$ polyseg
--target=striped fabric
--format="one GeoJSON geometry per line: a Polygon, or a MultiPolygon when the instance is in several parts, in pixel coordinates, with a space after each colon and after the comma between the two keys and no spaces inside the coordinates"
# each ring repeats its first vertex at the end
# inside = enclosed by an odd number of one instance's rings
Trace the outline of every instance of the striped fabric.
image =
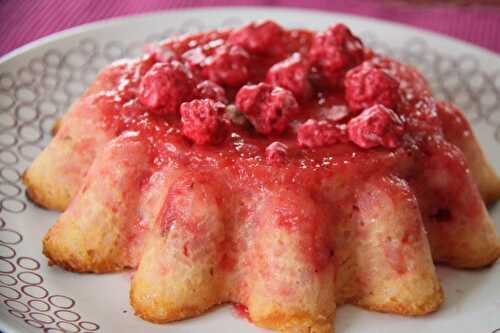
{"type": "Polygon", "coordinates": [[[199,6],[261,5],[278,6],[305,7],[335,11],[386,19],[401,22],[450,35],[479,45],[500,53],[500,40],[498,33],[500,26],[500,7],[481,5],[464,5],[465,2],[447,1],[432,4],[428,1],[412,1],[340,0],[181,0],[151,0],[145,1],[127,0],[0,0],[0,56],[31,41],[55,32],[85,23],[112,17],[161,10],[199,6]]]}

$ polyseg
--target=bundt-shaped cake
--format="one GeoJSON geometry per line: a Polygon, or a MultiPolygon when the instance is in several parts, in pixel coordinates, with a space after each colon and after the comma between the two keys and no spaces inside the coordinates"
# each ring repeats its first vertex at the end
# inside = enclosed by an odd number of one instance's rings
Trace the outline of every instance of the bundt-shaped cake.
{"type": "Polygon", "coordinates": [[[215,305],[229,302],[237,305],[254,324],[284,332],[332,332],[336,306],[347,302],[372,310],[419,316],[436,310],[444,300],[433,261],[463,268],[476,268],[492,264],[500,254],[495,228],[484,205],[500,197],[500,180],[486,160],[465,117],[451,103],[435,101],[427,83],[416,69],[370,51],[345,25],[337,24],[320,33],[303,30],[288,30],[271,21],[248,24],[242,28],[177,37],[149,47],[140,59],[117,61],[105,69],[54,128],[54,138],[23,175],[29,197],[43,207],[64,211],[43,240],[43,251],[50,263],[71,271],[103,273],[135,268],[129,298],[137,315],[151,322],[163,323],[199,315],[215,305]]]}

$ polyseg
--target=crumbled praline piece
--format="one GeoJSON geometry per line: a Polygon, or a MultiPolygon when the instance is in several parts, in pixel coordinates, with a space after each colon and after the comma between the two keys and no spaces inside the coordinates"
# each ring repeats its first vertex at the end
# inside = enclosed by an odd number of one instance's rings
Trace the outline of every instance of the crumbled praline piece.
{"type": "Polygon", "coordinates": [[[284,132],[288,126],[291,117],[299,112],[299,106],[293,94],[288,90],[278,87],[274,87],[265,83],[260,83],[256,85],[247,85],[241,88],[237,94],[236,99],[236,105],[240,112],[244,113],[249,120],[258,132],[265,135],[276,134],[280,134],[284,132]]]}
{"type": "Polygon", "coordinates": [[[183,103],[180,108],[183,135],[196,144],[202,145],[218,143],[223,138],[224,132],[224,124],[220,115],[223,105],[211,99],[196,99],[189,102],[183,103]]]}
{"type": "Polygon", "coordinates": [[[334,122],[323,120],[318,121],[316,120],[310,119],[298,127],[297,134],[297,138],[300,146],[313,148],[314,147],[320,147],[343,142],[347,142],[347,129],[345,124],[335,124],[334,122]]]}
{"type": "Polygon", "coordinates": [[[162,62],[167,62],[171,60],[175,59],[175,54],[173,51],[166,48],[163,48],[159,45],[155,43],[150,43],[152,44],[148,44],[144,47],[145,51],[155,59],[155,61],[162,62]]]}
{"type": "Polygon", "coordinates": [[[359,38],[352,34],[349,28],[342,24],[337,24],[330,27],[324,32],[316,34],[311,46],[309,53],[309,58],[316,70],[316,74],[328,85],[334,87],[341,85],[343,77],[346,71],[362,62],[365,56],[364,48],[363,44],[359,38]]]}
{"type": "Polygon", "coordinates": [[[345,78],[345,89],[346,101],[350,109],[354,113],[358,113],[363,110],[377,104],[381,104],[390,109],[396,109],[399,99],[399,82],[383,70],[374,66],[369,63],[365,63],[348,71],[345,78]]]}
{"type": "Polygon", "coordinates": [[[202,48],[200,47],[195,47],[185,52],[181,57],[191,68],[201,66],[206,59],[206,55],[204,53],[202,48]]]}
{"type": "Polygon", "coordinates": [[[192,76],[188,69],[180,62],[174,60],[169,62],[157,63],[145,74],[141,81],[139,91],[139,99],[140,103],[149,108],[149,111],[159,115],[177,112],[181,103],[187,101],[190,97],[193,90],[193,81],[192,76]]]}
{"type": "Polygon", "coordinates": [[[197,98],[202,99],[209,98],[222,103],[227,104],[228,102],[224,88],[214,82],[209,80],[206,80],[199,83],[196,87],[196,94],[197,98]]]}
{"type": "Polygon", "coordinates": [[[305,100],[311,96],[312,92],[312,88],[308,77],[310,65],[308,61],[299,53],[295,53],[286,59],[273,65],[266,74],[266,82],[274,86],[278,86],[290,90],[298,100],[305,100]]]}
{"type": "Polygon", "coordinates": [[[337,122],[341,121],[349,116],[349,112],[348,108],[344,105],[333,105],[333,106],[326,108],[322,108],[321,112],[320,113],[325,119],[330,121],[337,122]]]}
{"type": "Polygon", "coordinates": [[[281,26],[272,21],[264,21],[260,22],[253,22],[236,30],[232,31],[228,39],[228,43],[241,46],[249,52],[255,54],[267,55],[271,54],[275,55],[282,52],[283,41],[282,37],[285,32],[281,26]]]}
{"type": "Polygon", "coordinates": [[[378,104],[370,108],[366,109],[357,116],[349,121],[348,128],[349,139],[358,146],[367,149],[379,146],[393,149],[399,147],[401,143],[401,137],[404,132],[404,125],[402,121],[395,112],[382,105],[378,104]]]}
{"type": "Polygon", "coordinates": [[[237,87],[246,83],[249,78],[249,72],[248,67],[250,63],[250,58],[247,52],[242,48],[236,45],[223,45],[216,49],[214,54],[206,59],[204,64],[203,73],[204,76],[214,82],[219,84],[231,87],[237,87]]]}

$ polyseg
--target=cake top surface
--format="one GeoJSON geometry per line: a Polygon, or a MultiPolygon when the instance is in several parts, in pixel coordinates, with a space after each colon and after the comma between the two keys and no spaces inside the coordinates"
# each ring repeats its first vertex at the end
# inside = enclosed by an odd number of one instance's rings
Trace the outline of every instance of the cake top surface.
{"type": "Polygon", "coordinates": [[[147,138],[155,152],[154,165],[160,166],[166,162],[179,163],[203,170],[224,167],[251,169],[267,168],[289,170],[294,174],[313,171],[336,172],[346,168],[352,171],[353,167],[369,173],[390,168],[444,141],[434,99],[426,82],[416,69],[374,53],[344,25],[338,24],[318,33],[305,30],[288,30],[271,21],[249,23],[242,28],[175,37],[147,47],[147,54],[138,59],[118,61],[102,74],[100,92],[89,97],[89,103],[97,103],[107,116],[105,125],[119,133],[128,132],[147,138]]]}

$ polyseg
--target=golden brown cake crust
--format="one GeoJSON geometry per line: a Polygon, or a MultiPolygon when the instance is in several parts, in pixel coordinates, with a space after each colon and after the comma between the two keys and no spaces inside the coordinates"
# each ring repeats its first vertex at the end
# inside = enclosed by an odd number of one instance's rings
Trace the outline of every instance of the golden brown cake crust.
{"type": "Polygon", "coordinates": [[[43,180],[43,176],[38,175],[26,169],[22,176],[22,180],[26,188],[26,194],[29,199],[40,207],[63,212],[69,204],[71,197],[68,193],[55,186],[54,187],[44,184],[43,180]]]}

